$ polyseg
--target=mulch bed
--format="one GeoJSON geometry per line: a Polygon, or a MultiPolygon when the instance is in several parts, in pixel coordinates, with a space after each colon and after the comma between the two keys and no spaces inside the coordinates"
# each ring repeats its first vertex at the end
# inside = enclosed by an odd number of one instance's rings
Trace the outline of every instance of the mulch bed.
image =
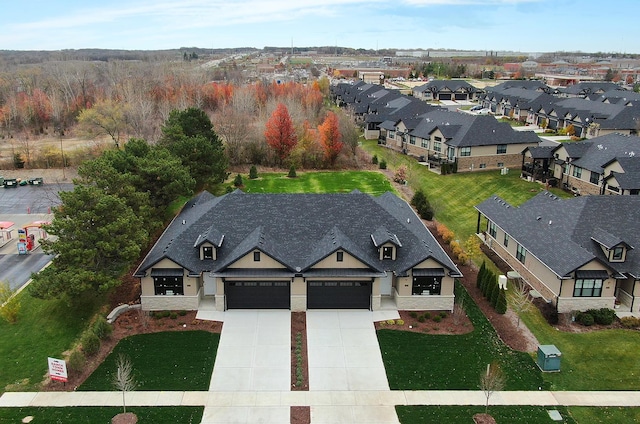
{"type": "Polygon", "coordinates": [[[489,414],[483,413],[478,413],[473,416],[474,423],[477,424],[496,424],[496,420],[489,414]]]}
{"type": "Polygon", "coordinates": [[[308,363],[307,338],[306,325],[306,316],[305,312],[292,312],[291,315],[291,391],[309,391],[308,363]],[[301,334],[301,353],[302,361],[299,365],[296,352],[298,344],[297,338],[297,334],[301,334]],[[303,373],[302,385],[297,385],[297,370],[298,366],[302,367],[303,373]]]}
{"type": "Polygon", "coordinates": [[[290,406],[290,424],[311,424],[310,406],[290,406]]]}
{"type": "Polygon", "coordinates": [[[376,330],[385,329],[398,330],[412,332],[433,334],[434,335],[456,335],[465,334],[473,331],[473,325],[465,313],[456,316],[450,312],[444,310],[445,317],[439,315],[442,311],[399,311],[400,319],[405,322],[399,325],[395,319],[393,324],[383,321],[374,323],[376,330]],[[424,317],[425,312],[432,317],[425,320],[423,317],[423,322],[419,321],[420,316],[424,317]],[[437,315],[442,317],[438,323],[432,319],[437,315]],[[412,315],[416,315],[415,319],[412,315]]]}

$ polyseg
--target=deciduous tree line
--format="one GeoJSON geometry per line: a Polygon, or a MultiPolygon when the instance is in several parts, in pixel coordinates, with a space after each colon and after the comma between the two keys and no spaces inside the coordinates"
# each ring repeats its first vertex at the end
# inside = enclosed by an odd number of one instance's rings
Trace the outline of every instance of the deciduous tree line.
{"type": "Polygon", "coordinates": [[[10,73],[0,74],[0,139],[25,140],[43,135],[61,136],[72,134],[89,137],[107,137],[118,147],[131,137],[154,141],[162,136],[159,130],[161,123],[167,120],[171,111],[195,107],[203,110],[211,119],[217,134],[222,138],[230,164],[294,165],[300,168],[332,166],[342,151],[337,147],[347,146],[345,158],[351,158],[357,144],[357,131],[348,117],[338,111],[336,117],[339,130],[328,139],[318,127],[327,119],[332,123],[335,117],[327,117],[323,96],[328,94],[328,79],[321,79],[309,84],[267,82],[263,81],[238,86],[227,82],[211,82],[215,71],[182,63],[156,62],[111,61],[107,62],[58,62],[35,65],[10,73]],[[270,147],[265,136],[266,124],[279,105],[285,106],[291,120],[296,142],[286,158],[281,157],[282,152],[270,147]]]}

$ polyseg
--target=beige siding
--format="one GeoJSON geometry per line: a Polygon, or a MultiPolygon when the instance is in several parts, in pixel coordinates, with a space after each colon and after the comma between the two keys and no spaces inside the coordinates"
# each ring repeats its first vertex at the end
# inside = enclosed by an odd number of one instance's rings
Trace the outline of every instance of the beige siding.
{"type": "MultiPolygon", "coordinates": [[[[188,277],[187,271],[183,270],[184,296],[196,296],[200,289],[202,284],[199,278],[188,277]]],[[[155,296],[155,292],[153,279],[150,275],[151,271],[147,270],[147,276],[141,278],[141,291],[142,296],[155,296]]],[[[174,262],[168,259],[163,259],[151,268],[162,268],[183,269],[174,262]]]]}
{"type": "Polygon", "coordinates": [[[287,268],[277,261],[273,259],[263,252],[260,252],[260,261],[257,262],[253,260],[253,256],[254,250],[230,265],[228,268],[287,268]]]}
{"type": "Polygon", "coordinates": [[[332,269],[341,268],[369,268],[365,264],[346,252],[343,253],[343,261],[338,263],[336,251],[314,265],[312,268],[332,269]]]}
{"type": "Polygon", "coordinates": [[[302,277],[295,277],[291,285],[291,296],[290,303],[291,311],[297,312],[306,310],[307,302],[307,287],[306,283],[302,277]]]}

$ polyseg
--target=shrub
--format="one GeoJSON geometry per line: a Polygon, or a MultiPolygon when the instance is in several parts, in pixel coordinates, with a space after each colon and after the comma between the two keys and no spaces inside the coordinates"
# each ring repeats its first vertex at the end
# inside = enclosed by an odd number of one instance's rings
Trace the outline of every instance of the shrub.
{"type": "Polygon", "coordinates": [[[440,315],[435,315],[432,319],[433,321],[437,323],[441,322],[442,318],[440,315]]]}
{"type": "Polygon", "coordinates": [[[170,312],[170,316],[169,314],[170,319],[175,320],[173,319],[177,319],[177,315],[178,316],[176,312],[170,312]]]}
{"type": "Polygon", "coordinates": [[[426,321],[425,316],[422,315],[417,318],[418,322],[423,323],[426,321]]]}
{"type": "Polygon", "coordinates": [[[99,351],[101,343],[97,335],[92,331],[85,331],[82,336],[80,341],[82,348],[82,350],[86,356],[93,356],[99,351]]]}
{"type": "Polygon", "coordinates": [[[629,317],[624,317],[620,319],[621,324],[626,328],[636,328],[640,327],[640,318],[635,317],[631,316],[627,316],[629,317]]]}
{"type": "Polygon", "coordinates": [[[237,174],[234,180],[233,184],[235,187],[239,187],[243,186],[243,180],[241,175],[239,174],[237,174]]]}
{"type": "Polygon", "coordinates": [[[593,316],[595,323],[602,325],[611,325],[614,321],[616,317],[615,311],[611,309],[607,308],[603,308],[599,309],[593,309],[586,311],[593,316]]]}
{"type": "Polygon", "coordinates": [[[393,325],[395,324],[395,320],[391,319],[390,319],[386,321],[388,323],[386,324],[393,325]]]}
{"type": "Polygon", "coordinates": [[[442,319],[447,318],[448,314],[446,311],[443,311],[439,313],[439,315],[442,319]]]}
{"type": "Polygon", "coordinates": [[[404,325],[405,322],[403,321],[405,320],[399,319],[395,321],[396,325],[400,325],[400,326],[404,325]]]}
{"type": "Polygon", "coordinates": [[[21,308],[21,305],[18,299],[15,295],[15,290],[11,288],[8,282],[0,281],[0,315],[3,319],[9,323],[14,323],[17,321],[19,312],[21,308]]]}
{"type": "Polygon", "coordinates": [[[378,165],[378,159],[377,155],[373,155],[372,160],[372,164],[376,165],[377,163],[378,165]]]}
{"type": "Polygon", "coordinates": [[[386,168],[387,170],[387,162],[384,160],[383,160],[379,162],[379,169],[385,170],[386,168]]]}
{"type": "Polygon", "coordinates": [[[183,316],[184,316],[188,313],[187,312],[186,310],[180,310],[178,313],[178,315],[183,316]]]}
{"type": "Polygon", "coordinates": [[[585,326],[589,326],[593,325],[595,321],[593,317],[590,313],[586,312],[580,312],[576,317],[576,321],[582,325],[585,326]]]}
{"type": "Polygon", "coordinates": [[[255,165],[252,165],[249,172],[249,179],[256,179],[258,178],[258,174],[257,169],[255,165]]]}
{"type": "Polygon", "coordinates": [[[434,212],[430,204],[422,190],[418,190],[413,196],[411,201],[411,205],[415,207],[419,214],[422,219],[431,220],[433,219],[434,212]]]}
{"type": "Polygon", "coordinates": [[[297,177],[296,170],[295,166],[292,165],[289,170],[287,177],[291,178],[295,178],[297,177]]]}
{"type": "Polygon", "coordinates": [[[409,316],[410,314],[410,318],[411,317],[415,319],[419,316],[418,315],[416,312],[410,312],[409,316]]]}
{"type": "Polygon", "coordinates": [[[425,312],[423,315],[424,319],[429,320],[427,319],[431,319],[431,313],[429,312],[425,312]]]}
{"type": "Polygon", "coordinates": [[[112,326],[108,323],[104,316],[99,316],[96,320],[93,325],[93,331],[96,336],[100,339],[104,339],[109,337],[113,330],[112,326]]]}
{"type": "Polygon", "coordinates": [[[75,371],[79,371],[83,369],[86,363],[86,358],[83,352],[78,349],[74,349],[71,353],[67,362],[70,369],[75,371]]]}
{"type": "Polygon", "coordinates": [[[400,165],[394,174],[393,181],[400,184],[404,184],[407,180],[407,167],[404,165],[400,165]]]}

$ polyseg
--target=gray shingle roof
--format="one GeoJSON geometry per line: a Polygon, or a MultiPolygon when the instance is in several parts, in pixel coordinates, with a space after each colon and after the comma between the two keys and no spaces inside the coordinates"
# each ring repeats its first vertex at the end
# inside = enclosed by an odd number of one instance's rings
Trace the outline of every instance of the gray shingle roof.
{"type": "Polygon", "coordinates": [[[618,273],[628,273],[636,276],[640,275],[640,254],[634,250],[628,251],[625,263],[609,262],[598,243],[593,239],[608,234],[604,242],[609,243],[616,239],[630,246],[636,246],[640,240],[640,228],[637,224],[640,207],[640,196],[585,196],[566,199],[560,199],[545,190],[519,207],[513,207],[497,196],[493,196],[475,207],[480,212],[509,234],[512,238],[545,264],[560,277],[569,276],[573,271],[591,260],[599,260],[618,273]]]}
{"type": "Polygon", "coordinates": [[[361,260],[374,273],[391,270],[403,276],[415,265],[429,258],[436,260],[452,275],[461,275],[457,268],[408,204],[390,193],[375,197],[357,192],[346,194],[246,194],[237,191],[217,198],[206,192],[188,203],[168,227],[137,270],[136,275],[141,276],[162,259],[169,258],[193,274],[208,271],[223,273],[228,266],[255,249],[280,262],[292,272],[307,269],[339,248],[361,260]],[[211,227],[225,236],[217,252],[217,261],[200,260],[198,248],[194,248],[194,242],[211,227]],[[378,251],[370,237],[382,228],[394,235],[399,243],[396,260],[380,260],[378,251]]]}
{"type": "Polygon", "coordinates": [[[564,148],[573,160],[573,165],[601,174],[604,172],[603,167],[613,159],[633,157],[640,155],[640,137],[632,136],[628,136],[614,133],[574,143],[565,143],[556,149],[564,148]]]}

